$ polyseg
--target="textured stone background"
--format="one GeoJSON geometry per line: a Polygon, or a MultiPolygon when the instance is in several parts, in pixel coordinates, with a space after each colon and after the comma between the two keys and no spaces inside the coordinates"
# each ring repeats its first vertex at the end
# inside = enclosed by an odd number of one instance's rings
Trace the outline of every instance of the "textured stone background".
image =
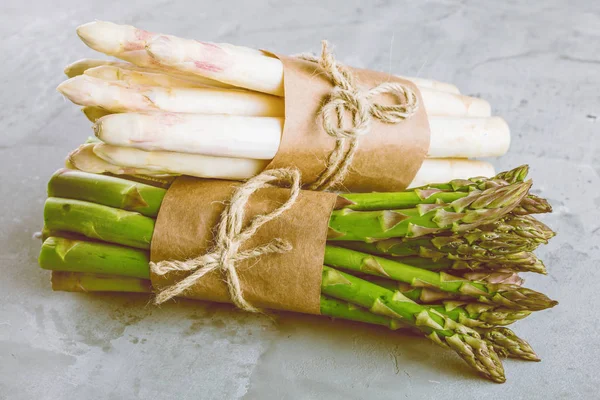
{"type": "Polygon", "coordinates": [[[21,1],[3,0],[0,6],[0,81],[0,158],[2,211],[0,219],[0,399],[120,399],[124,398],[235,399],[327,399],[452,398],[518,399],[596,397],[600,354],[595,336],[600,272],[600,7],[590,0],[496,1],[241,1],[21,1]],[[552,243],[539,251],[552,272],[548,277],[527,276],[529,286],[543,291],[562,302],[558,308],[540,313],[516,325],[517,331],[531,342],[544,360],[541,364],[506,361],[508,384],[495,386],[474,376],[457,357],[423,340],[407,338],[380,329],[309,316],[285,315],[276,319],[239,313],[226,306],[181,302],[157,308],[149,305],[147,297],[118,295],[82,295],[50,292],[48,273],[35,266],[39,243],[31,237],[41,226],[46,179],[61,165],[66,153],[90,135],[89,125],[77,109],[54,92],[65,64],[93,53],[78,41],[73,28],[94,18],[134,24],[149,29],[214,41],[222,41],[292,53],[317,49],[323,37],[335,44],[337,57],[352,65],[454,82],[467,94],[484,97],[492,102],[494,112],[509,121],[514,137],[510,155],[494,162],[498,170],[529,162],[536,191],[551,199],[556,211],[543,219],[560,233],[552,243]]]}

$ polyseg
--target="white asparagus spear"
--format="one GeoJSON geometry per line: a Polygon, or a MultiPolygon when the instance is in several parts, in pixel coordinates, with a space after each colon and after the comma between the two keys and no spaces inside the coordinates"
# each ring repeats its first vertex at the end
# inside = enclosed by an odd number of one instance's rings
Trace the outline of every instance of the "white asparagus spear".
{"type": "Polygon", "coordinates": [[[409,188],[417,187],[432,183],[447,182],[454,179],[466,179],[478,176],[490,177],[496,174],[494,168],[490,163],[481,161],[464,159],[425,159],[421,167],[413,180],[409,186],[409,188]]]}
{"type": "Polygon", "coordinates": [[[132,147],[148,151],[170,151],[208,155],[210,156],[248,158],[270,160],[275,156],[279,147],[284,122],[283,118],[267,117],[252,117],[224,115],[144,113],[124,113],[110,115],[97,121],[94,128],[97,137],[106,143],[118,146],[132,147]]]}
{"type": "Polygon", "coordinates": [[[397,75],[399,77],[410,81],[417,85],[420,89],[425,88],[431,89],[444,92],[456,94],[460,94],[459,89],[455,85],[448,83],[416,77],[409,77],[397,75]]]}
{"type": "Polygon", "coordinates": [[[66,160],[66,168],[77,169],[86,172],[99,174],[104,173],[110,173],[118,175],[126,174],[135,175],[164,176],[165,174],[158,174],[154,171],[143,168],[135,167],[124,167],[110,163],[97,156],[93,151],[94,146],[98,143],[87,143],[80,146],[69,154],[66,160]]]}
{"type": "MultiPolygon", "coordinates": [[[[144,67],[140,67],[128,62],[110,60],[92,59],[86,58],[74,62],[68,65],[64,69],[65,75],[69,78],[84,74],[88,70],[102,66],[116,68],[121,70],[132,71],[142,73],[151,73],[164,75],[168,77],[173,77],[186,83],[186,88],[191,83],[200,86],[209,86],[234,88],[235,86],[226,84],[196,75],[187,75],[179,74],[163,69],[144,67]]],[[[421,78],[396,75],[399,77],[413,82],[421,89],[426,88],[456,94],[460,94],[459,89],[453,84],[421,78]]],[[[176,82],[171,82],[170,86],[177,86],[176,82]]]]}
{"type": "Polygon", "coordinates": [[[432,89],[422,88],[420,89],[424,105],[428,115],[433,116],[449,116],[460,117],[464,116],[471,117],[487,117],[491,116],[491,107],[489,103],[482,99],[434,90],[432,89]]]}
{"type": "Polygon", "coordinates": [[[196,75],[185,75],[171,71],[168,73],[164,69],[149,67],[141,67],[131,63],[122,61],[91,59],[87,58],[85,59],[81,59],[66,66],[64,70],[65,75],[70,78],[84,74],[87,70],[102,66],[113,67],[128,71],[158,73],[162,74],[188,82],[191,82],[200,86],[205,86],[225,88],[235,88],[234,86],[196,75]]]}
{"type": "MultiPolygon", "coordinates": [[[[283,69],[279,60],[270,57],[260,51],[240,46],[199,42],[150,32],[126,25],[119,25],[108,22],[96,21],[77,27],[77,33],[84,43],[93,49],[132,62],[137,65],[155,68],[161,67],[177,71],[213,79],[253,90],[262,91],[272,94],[283,96],[283,69]],[[149,54],[142,51],[145,47],[149,54]],[[240,76],[234,75],[241,72],[240,76]]],[[[421,87],[459,94],[458,90],[454,85],[421,78],[405,77],[421,87]]]]}
{"type": "Polygon", "coordinates": [[[109,60],[91,59],[86,58],[78,60],[68,65],[64,68],[64,72],[67,77],[70,78],[84,74],[86,70],[100,66],[113,66],[123,68],[129,64],[135,68],[140,68],[129,63],[118,61],[109,60]]]}
{"type": "MultiPolygon", "coordinates": [[[[139,148],[144,150],[184,152],[217,156],[265,159],[273,158],[278,150],[283,129],[283,120],[278,118],[230,116],[221,115],[144,113],[123,113],[110,115],[98,120],[94,128],[97,136],[105,142],[113,145],[139,148]]],[[[430,117],[431,137],[428,158],[488,157],[503,155],[508,149],[510,141],[510,133],[505,122],[500,117],[484,118],[454,118],[430,117]]]]}
{"type": "Polygon", "coordinates": [[[85,70],[84,74],[96,78],[108,81],[115,81],[122,82],[128,85],[138,85],[168,87],[189,88],[204,88],[210,86],[189,80],[178,78],[165,74],[147,71],[139,71],[106,65],[104,66],[99,66],[85,70]]]}
{"type": "Polygon", "coordinates": [[[119,25],[108,22],[100,21],[95,21],[77,27],[77,33],[80,38],[88,47],[108,55],[114,56],[127,61],[139,66],[145,67],[156,68],[158,64],[146,53],[145,48],[148,40],[155,36],[153,33],[127,25],[119,25]]]}
{"type": "Polygon", "coordinates": [[[117,112],[134,111],[157,111],[224,114],[262,116],[283,116],[284,112],[283,100],[277,97],[264,94],[240,90],[233,90],[213,88],[170,88],[151,86],[130,86],[121,82],[107,81],[81,74],[60,84],[56,89],[76,104],[84,106],[94,106],[117,112]]]}
{"type": "Polygon", "coordinates": [[[269,161],[240,158],[217,157],[185,153],[181,153],[157,151],[149,152],[128,147],[120,147],[101,143],[94,146],[94,153],[109,163],[125,167],[142,168],[151,171],[155,174],[179,174],[207,178],[239,180],[247,179],[258,174],[268,165],[269,161]]]}
{"type": "Polygon", "coordinates": [[[263,54],[253,53],[229,44],[216,44],[164,35],[159,35],[152,38],[148,43],[146,47],[147,52],[157,64],[182,72],[206,77],[233,85],[278,96],[284,96],[283,77],[283,65],[280,60],[263,54]]]}
{"type": "Polygon", "coordinates": [[[501,117],[475,118],[430,117],[429,122],[431,133],[430,146],[428,152],[429,158],[495,157],[505,155],[509,148],[511,138],[509,127],[501,117]]]}
{"type": "MultiPolygon", "coordinates": [[[[206,87],[202,88],[132,85],[125,81],[105,80],[90,76],[86,73],[63,82],[57,88],[60,92],[76,104],[87,106],[98,106],[111,111],[145,111],[158,110],[174,112],[223,113],[237,115],[284,116],[284,103],[281,98],[261,93],[243,90],[231,90],[206,87]]],[[[479,117],[490,116],[490,105],[484,100],[426,89],[422,90],[424,106],[429,116],[462,116],[479,117]]]]}
{"type": "MultiPolygon", "coordinates": [[[[261,172],[267,165],[269,161],[237,158],[215,157],[193,154],[170,152],[147,152],[142,150],[105,144],[97,144],[92,148],[95,154],[110,163],[127,167],[142,168],[151,171],[155,174],[179,174],[207,178],[239,180],[249,178],[261,172]]],[[[463,159],[425,159],[410,187],[422,186],[428,183],[445,182],[454,179],[465,179],[475,176],[493,176],[495,172],[493,166],[486,162],[463,159]]]]}

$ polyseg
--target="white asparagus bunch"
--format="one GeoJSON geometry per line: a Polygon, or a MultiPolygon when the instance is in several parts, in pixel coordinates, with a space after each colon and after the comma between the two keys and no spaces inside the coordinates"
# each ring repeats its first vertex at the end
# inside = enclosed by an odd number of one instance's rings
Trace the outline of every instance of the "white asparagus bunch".
{"type": "MultiPolygon", "coordinates": [[[[168,174],[233,179],[244,179],[261,172],[278,151],[285,120],[283,92],[283,67],[278,59],[257,50],[226,44],[214,44],[149,32],[130,26],[97,21],[78,27],[77,34],[90,48],[126,61],[82,59],[66,67],[64,72],[71,78],[59,86],[58,90],[73,102],[83,106],[82,110],[93,123],[96,135],[103,143],[85,145],[70,155],[70,165],[91,172],[102,172],[154,175],[168,174]]],[[[505,122],[499,117],[491,117],[491,107],[485,100],[461,95],[455,85],[419,78],[403,77],[418,85],[431,129],[431,140],[427,157],[411,186],[473,176],[491,176],[495,172],[489,163],[461,158],[498,156],[507,152],[510,142],[510,132],[505,122]]]]}

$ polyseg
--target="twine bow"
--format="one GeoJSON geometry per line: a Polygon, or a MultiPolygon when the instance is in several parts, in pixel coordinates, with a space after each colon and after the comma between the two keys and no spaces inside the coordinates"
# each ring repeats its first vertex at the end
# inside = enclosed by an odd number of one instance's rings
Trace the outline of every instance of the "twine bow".
{"type": "Polygon", "coordinates": [[[309,188],[313,190],[325,190],[334,186],[343,180],[348,171],[358,146],[358,138],[369,133],[374,118],[386,123],[396,124],[414,115],[418,108],[418,102],[417,97],[413,90],[398,82],[385,82],[373,88],[366,90],[358,87],[354,76],[348,68],[336,62],[327,41],[323,41],[320,58],[310,54],[299,55],[301,59],[317,63],[330,79],[334,87],[329,94],[328,98],[321,107],[319,113],[323,119],[322,125],[326,133],[336,139],[335,147],[328,159],[326,168],[309,188]],[[385,105],[374,102],[372,98],[383,94],[393,95],[399,100],[399,104],[385,105]],[[349,127],[345,127],[348,113],[351,117],[351,123],[349,127]],[[348,150],[344,150],[348,141],[348,150]]]}
{"type": "Polygon", "coordinates": [[[261,311],[248,303],[243,296],[239,278],[235,264],[240,261],[258,257],[268,254],[289,252],[292,248],[291,243],[277,237],[267,244],[240,252],[240,247],[264,224],[276,218],[293,206],[300,192],[300,173],[294,169],[273,169],[264,172],[252,178],[236,189],[229,204],[222,213],[216,235],[214,247],[207,254],[183,261],[173,260],[167,260],[156,263],[150,262],[150,268],[156,275],[164,275],[172,271],[194,271],[189,276],[159,292],[154,302],[160,304],[182,293],[193,285],[206,274],[216,270],[222,271],[225,277],[229,292],[234,304],[241,309],[252,312],[261,311]],[[271,182],[280,182],[290,184],[290,195],[284,204],[267,214],[255,216],[244,229],[242,226],[245,212],[245,207],[251,195],[259,189],[272,186],[271,182]]]}

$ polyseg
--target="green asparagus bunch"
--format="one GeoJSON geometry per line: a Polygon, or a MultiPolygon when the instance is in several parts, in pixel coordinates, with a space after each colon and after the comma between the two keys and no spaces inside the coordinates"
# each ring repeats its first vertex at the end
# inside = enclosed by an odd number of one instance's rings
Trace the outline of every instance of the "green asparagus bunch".
{"type": "MultiPolygon", "coordinates": [[[[529,345],[504,326],[557,303],[542,294],[523,287],[517,271],[546,272],[531,251],[552,237],[554,232],[528,214],[550,211],[546,201],[527,193],[532,183],[525,180],[526,166],[489,178],[455,181],[397,193],[341,194],[329,222],[329,243],[326,247],[322,283],[321,313],[327,316],[419,332],[437,343],[455,350],[467,363],[484,376],[497,382],[504,382],[504,371],[497,355],[533,360],[539,360],[529,345]]],[[[113,291],[150,292],[149,274],[149,250],[155,223],[166,189],[137,181],[70,170],[60,170],[50,179],[44,214],[44,241],[39,259],[40,267],[53,270],[53,289],[71,291],[113,291]]]]}

